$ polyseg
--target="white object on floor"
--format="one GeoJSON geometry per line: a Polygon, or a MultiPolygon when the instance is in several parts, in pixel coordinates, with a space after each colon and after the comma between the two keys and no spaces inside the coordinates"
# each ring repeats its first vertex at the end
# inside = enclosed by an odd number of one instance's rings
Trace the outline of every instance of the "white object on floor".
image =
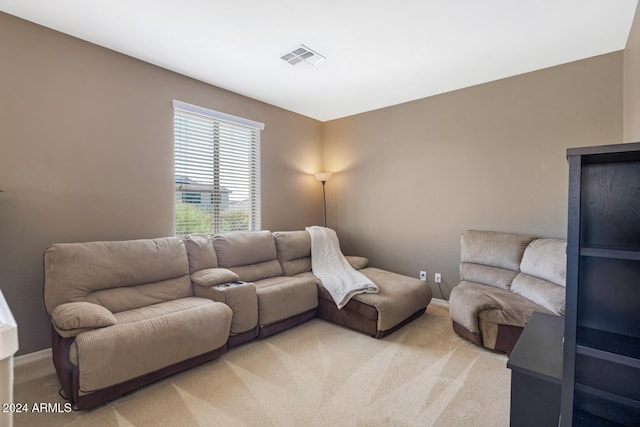
{"type": "MultiPolygon", "coordinates": [[[[0,404],[9,404],[13,403],[13,356],[18,349],[18,342],[17,325],[1,291],[0,292],[0,404]]],[[[13,415],[10,407],[7,411],[0,411],[0,427],[11,427],[13,424],[13,415]]]]}

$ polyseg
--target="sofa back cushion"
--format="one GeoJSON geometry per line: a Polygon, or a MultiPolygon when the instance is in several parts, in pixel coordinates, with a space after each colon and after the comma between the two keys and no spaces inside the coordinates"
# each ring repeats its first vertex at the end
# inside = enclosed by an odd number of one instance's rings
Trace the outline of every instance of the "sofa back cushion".
{"type": "Polygon", "coordinates": [[[508,290],[513,280],[519,272],[520,265],[525,249],[534,238],[533,236],[510,233],[490,231],[466,230],[461,237],[461,255],[460,272],[461,280],[479,283],[508,290]]]}
{"type": "Polygon", "coordinates": [[[519,272],[496,267],[488,266],[480,264],[468,263],[460,263],[460,273],[461,281],[465,281],[477,283],[502,289],[509,290],[512,282],[519,272]]]}
{"type": "Polygon", "coordinates": [[[566,240],[554,239],[536,239],[525,250],[520,267],[520,272],[537,277],[563,287],[566,287],[566,240]]]}
{"type": "Polygon", "coordinates": [[[195,234],[191,235],[187,235],[183,237],[188,256],[189,266],[189,270],[191,274],[195,273],[201,270],[218,267],[217,257],[214,249],[212,236],[207,234],[195,234]]]}
{"type": "Polygon", "coordinates": [[[282,275],[282,269],[277,259],[275,240],[270,231],[265,230],[261,231],[239,231],[217,234],[213,236],[213,243],[219,266],[234,271],[242,281],[253,281],[282,275]]]}
{"type": "Polygon", "coordinates": [[[44,252],[44,301],[46,310],[50,314],[60,304],[71,302],[88,302],[101,305],[113,313],[193,295],[189,274],[189,265],[183,240],[177,237],[123,241],[53,244],[44,252]]]}
{"type": "Polygon", "coordinates": [[[564,314],[565,307],[566,265],[566,241],[557,239],[536,239],[526,249],[520,266],[521,272],[512,282],[511,291],[536,303],[559,315],[564,314]]]}
{"type": "Polygon", "coordinates": [[[286,231],[284,232],[275,232],[274,234],[277,252],[277,258],[281,265],[284,275],[289,276],[311,271],[311,235],[306,231],[286,231]]]}

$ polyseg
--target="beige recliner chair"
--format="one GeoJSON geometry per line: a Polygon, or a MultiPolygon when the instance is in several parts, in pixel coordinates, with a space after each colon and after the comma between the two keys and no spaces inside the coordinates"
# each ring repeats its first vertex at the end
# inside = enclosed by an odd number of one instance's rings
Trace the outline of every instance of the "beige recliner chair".
{"type": "Polygon", "coordinates": [[[126,241],[55,244],[49,247],[44,254],[45,281],[44,288],[44,305],[51,317],[53,360],[65,396],[80,409],[89,408],[124,394],[163,377],[215,358],[225,352],[231,324],[232,311],[227,305],[204,298],[195,297],[190,278],[187,254],[183,240],[177,236],[165,238],[126,241]]]}
{"type": "Polygon", "coordinates": [[[558,239],[541,239],[526,235],[489,231],[467,230],[461,237],[460,283],[452,290],[449,301],[450,311],[454,332],[478,345],[508,353],[512,350],[531,315],[535,311],[563,316],[565,304],[566,241],[558,239]]]}

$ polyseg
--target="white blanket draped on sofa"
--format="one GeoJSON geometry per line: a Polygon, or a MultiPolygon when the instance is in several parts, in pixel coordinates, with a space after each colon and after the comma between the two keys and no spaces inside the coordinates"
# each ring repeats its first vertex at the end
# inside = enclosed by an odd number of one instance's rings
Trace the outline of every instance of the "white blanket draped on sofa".
{"type": "Polygon", "coordinates": [[[337,236],[334,230],[318,226],[306,227],[306,231],[311,234],[311,257],[313,274],[321,280],[324,288],[329,292],[339,309],[348,303],[352,296],[361,293],[378,293],[379,289],[372,281],[363,274],[355,270],[348,262],[341,252],[337,236]]]}

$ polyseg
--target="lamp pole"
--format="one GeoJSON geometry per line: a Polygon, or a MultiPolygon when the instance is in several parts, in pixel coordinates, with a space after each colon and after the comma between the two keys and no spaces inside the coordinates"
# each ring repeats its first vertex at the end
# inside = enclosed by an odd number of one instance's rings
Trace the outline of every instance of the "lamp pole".
{"type": "Polygon", "coordinates": [[[323,191],[323,226],[325,227],[327,226],[326,221],[326,196],[325,185],[327,181],[331,178],[332,174],[331,172],[320,172],[315,174],[315,178],[319,181],[321,182],[323,191]]]}
{"type": "Polygon", "coordinates": [[[321,180],[323,192],[323,226],[326,227],[326,197],[325,186],[326,180],[323,180],[322,182],[321,180]]]}

